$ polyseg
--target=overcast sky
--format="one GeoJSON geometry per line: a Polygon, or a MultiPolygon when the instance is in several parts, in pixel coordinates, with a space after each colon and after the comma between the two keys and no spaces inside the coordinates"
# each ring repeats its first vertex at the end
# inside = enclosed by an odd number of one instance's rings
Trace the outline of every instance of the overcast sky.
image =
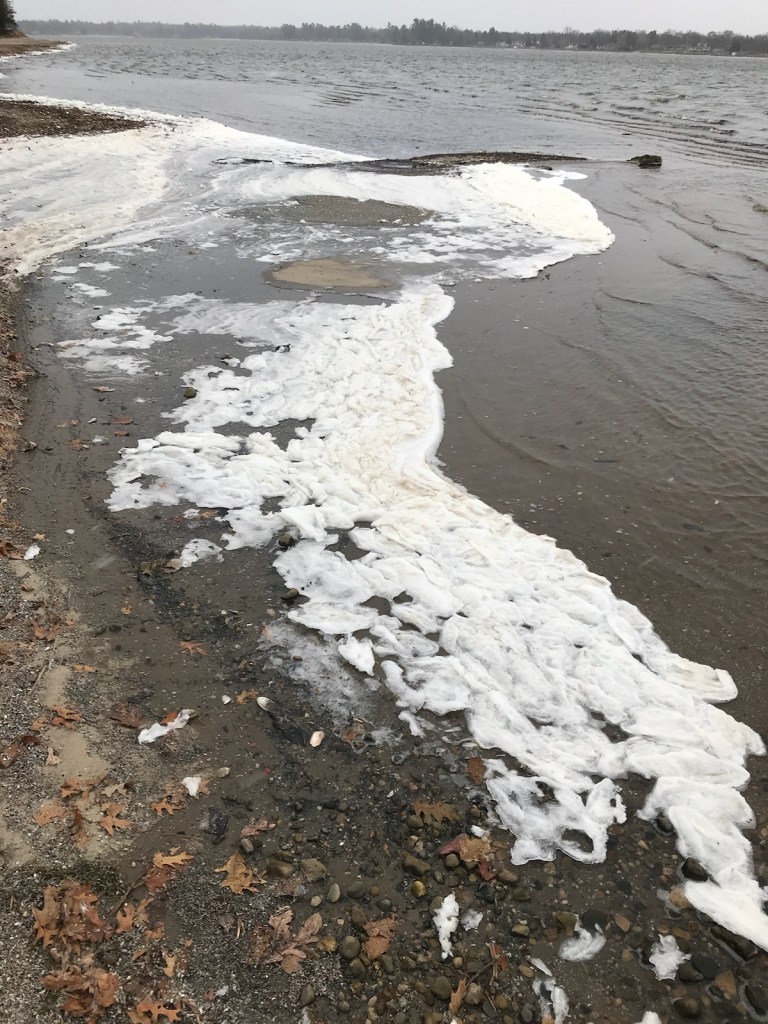
{"type": "Polygon", "coordinates": [[[158,20],[168,22],[214,21],[220,24],[266,24],[311,21],[334,24],[355,21],[368,25],[409,22],[415,17],[433,18],[463,27],[526,30],[560,29],[568,25],[578,29],[609,28],[689,28],[705,31],[729,28],[738,32],[754,34],[768,31],[768,4],[763,0],[649,0],[637,5],[615,0],[583,0],[575,4],[570,0],[519,0],[515,5],[506,0],[477,0],[469,5],[463,0],[370,0],[362,4],[357,0],[284,0],[278,5],[256,3],[248,0],[166,0],[25,0],[15,0],[18,18],[79,18],[96,21],[119,20],[158,20]]]}

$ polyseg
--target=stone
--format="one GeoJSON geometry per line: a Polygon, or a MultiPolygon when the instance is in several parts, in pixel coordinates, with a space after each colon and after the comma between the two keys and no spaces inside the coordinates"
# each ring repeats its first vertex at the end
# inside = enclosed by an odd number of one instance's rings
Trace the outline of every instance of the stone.
{"type": "Polygon", "coordinates": [[[528,1005],[524,1005],[521,1009],[519,1016],[520,1024],[532,1024],[535,1018],[535,1011],[528,1005]]]}
{"type": "Polygon", "coordinates": [[[309,882],[317,882],[323,880],[327,875],[327,868],[321,861],[315,858],[308,858],[300,861],[300,867],[302,872],[309,882]]]}
{"type": "Polygon", "coordinates": [[[360,978],[364,976],[366,969],[359,957],[354,959],[349,962],[349,969],[353,978],[360,978]]]}
{"type": "Polygon", "coordinates": [[[519,922],[510,929],[511,933],[520,937],[526,937],[530,935],[530,927],[523,922],[519,922]]]}
{"type": "Polygon", "coordinates": [[[302,1007],[306,1007],[312,1005],[316,998],[314,987],[309,983],[302,988],[299,999],[299,1005],[302,1007]]]}
{"type": "Polygon", "coordinates": [[[688,998],[674,1000],[673,1006],[678,1015],[684,1019],[689,1020],[696,1020],[700,1018],[702,1014],[702,1009],[701,1005],[696,999],[688,998]]]}
{"type": "Polygon", "coordinates": [[[478,1006],[482,1004],[485,998],[484,992],[481,986],[476,983],[471,983],[468,987],[465,996],[464,1001],[467,1005],[474,1006],[478,1006]]]}
{"type": "Polygon", "coordinates": [[[340,947],[340,953],[343,958],[349,961],[353,960],[359,955],[361,948],[361,944],[358,938],[352,935],[347,935],[342,939],[340,947]]]}
{"type": "Polygon", "coordinates": [[[183,390],[183,395],[185,399],[191,399],[196,397],[198,393],[196,388],[190,386],[186,386],[183,390]]]}
{"type": "Polygon", "coordinates": [[[655,154],[641,154],[630,159],[629,162],[633,163],[642,169],[656,169],[662,167],[662,157],[655,154]]]}
{"type": "Polygon", "coordinates": [[[503,867],[498,873],[497,880],[506,885],[515,886],[519,883],[519,876],[515,873],[503,867]]]}
{"type": "Polygon", "coordinates": [[[583,927],[590,932],[594,932],[598,926],[604,932],[608,924],[608,916],[605,912],[598,910],[590,909],[581,914],[581,922],[583,927]]]}
{"type": "Polygon", "coordinates": [[[310,905],[314,908],[320,906],[323,902],[323,897],[320,895],[314,895],[310,901],[310,905]]]}
{"type": "Polygon", "coordinates": [[[768,989],[749,983],[745,987],[745,994],[748,1001],[757,1013],[764,1015],[768,1014],[768,989]]]}
{"type": "Polygon", "coordinates": [[[719,925],[715,925],[712,929],[712,934],[717,940],[721,941],[745,960],[749,960],[756,955],[758,951],[756,945],[748,939],[738,935],[719,925]]]}
{"type": "Polygon", "coordinates": [[[736,1000],[738,996],[738,988],[735,976],[732,971],[724,971],[717,975],[713,984],[727,999],[736,1000]]]}
{"type": "Polygon", "coordinates": [[[565,932],[567,936],[572,936],[574,932],[578,919],[577,915],[569,912],[561,911],[553,913],[553,918],[561,929],[565,932]]]}
{"type": "Polygon", "coordinates": [[[271,859],[267,861],[266,869],[267,874],[273,877],[284,878],[290,877],[294,872],[294,866],[286,862],[275,859],[271,859]]]}
{"type": "Polygon", "coordinates": [[[631,927],[631,921],[623,915],[617,913],[614,917],[614,921],[617,927],[624,933],[628,933],[631,927]]]}
{"type": "Polygon", "coordinates": [[[422,877],[428,874],[432,867],[426,862],[415,857],[411,854],[407,853],[402,857],[402,863],[405,870],[409,873],[418,877],[422,877]]]}
{"type": "Polygon", "coordinates": [[[358,880],[351,882],[347,889],[347,895],[350,899],[359,900],[364,898],[368,893],[368,886],[366,882],[362,880],[358,880]]]}
{"type": "Polygon", "coordinates": [[[423,882],[419,880],[412,882],[411,888],[411,892],[413,896],[417,898],[421,898],[425,896],[426,892],[426,888],[423,882]]]}
{"type": "Polygon", "coordinates": [[[678,980],[687,983],[695,983],[703,980],[703,976],[696,968],[691,961],[684,961],[678,970],[677,975],[678,980]]]}
{"type": "Polygon", "coordinates": [[[338,902],[341,897],[341,891],[340,887],[337,883],[333,883],[329,888],[326,898],[329,903],[334,904],[338,902]]]}
{"type": "Polygon", "coordinates": [[[444,976],[438,976],[431,983],[430,988],[433,994],[439,999],[446,1002],[450,999],[452,992],[452,986],[450,980],[444,976]]]}
{"type": "Polygon", "coordinates": [[[684,876],[690,880],[703,882],[708,880],[709,876],[706,870],[696,858],[689,857],[683,862],[681,870],[684,876]]]}
{"type": "Polygon", "coordinates": [[[448,869],[452,870],[458,868],[460,864],[460,860],[458,856],[454,853],[449,853],[445,858],[445,865],[448,869]]]}
{"type": "Polygon", "coordinates": [[[709,955],[703,953],[693,952],[691,959],[692,966],[700,975],[708,980],[713,980],[719,972],[720,968],[716,961],[709,955]]]}

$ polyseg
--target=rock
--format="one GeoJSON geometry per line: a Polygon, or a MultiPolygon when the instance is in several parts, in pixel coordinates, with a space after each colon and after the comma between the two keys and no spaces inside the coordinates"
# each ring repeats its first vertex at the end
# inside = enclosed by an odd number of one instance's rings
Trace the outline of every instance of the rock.
{"type": "Polygon", "coordinates": [[[338,884],[334,882],[329,888],[326,898],[329,903],[334,904],[338,902],[341,896],[341,890],[338,884]]]}
{"type": "Polygon", "coordinates": [[[288,603],[292,603],[297,600],[300,595],[298,589],[294,588],[290,588],[284,592],[282,598],[283,602],[288,603]]]}
{"type": "Polygon", "coordinates": [[[535,1013],[532,1007],[526,1005],[521,1008],[519,1016],[520,1024],[532,1024],[535,1018],[535,1013]]]}
{"type": "Polygon", "coordinates": [[[337,939],[332,935],[326,934],[321,936],[317,943],[317,948],[324,953],[334,953],[338,947],[337,939]]]}
{"type": "Polygon", "coordinates": [[[366,969],[360,958],[354,958],[349,964],[349,969],[353,978],[360,978],[364,976],[366,969]]]}
{"type": "Polygon", "coordinates": [[[423,1017],[423,1024],[442,1024],[443,1018],[443,1014],[435,1011],[427,1011],[423,1017]]]}
{"type": "Polygon", "coordinates": [[[512,926],[510,930],[512,934],[522,937],[526,937],[530,935],[530,928],[527,924],[520,922],[512,926]]]}
{"type": "Polygon", "coordinates": [[[569,912],[561,911],[553,913],[553,917],[559,926],[569,937],[573,935],[578,919],[577,915],[569,912]]]}
{"type": "Polygon", "coordinates": [[[438,976],[431,983],[430,988],[433,994],[439,999],[446,1002],[450,999],[452,992],[452,985],[448,978],[443,976],[438,976]]]}
{"type": "Polygon", "coordinates": [[[515,873],[505,868],[498,871],[497,880],[506,885],[514,886],[518,884],[519,880],[519,876],[515,873]]]}
{"type": "Polygon", "coordinates": [[[678,980],[687,983],[695,983],[703,980],[703,976],[695,967],[691,961],[685,961],[680,967],[677,973],[678,980]]]}
{"type": "Polygon", "coordinates": [[[474,1006],[478,1006],[482,1004],[485,998],[484,992],[481,986],[476,983],[471,983],[468,987],[465,996],[464,1001],[467,1005],[474,1006]]]}
{"type": "Polygon", "coordinates": [[[302,1007],[306,1007],[314,1003],[316,996],[314,988],[311,984],[307,984],[302,988],[299,999],[299,1005],[302,1007]]]}
{"type": "Polygon", "coordinates": [[[347,935],[342,940],[340,947],[340,954],[345,960],[352,961],[359,955],[361,948],[361,944],[358,938],[352,935],[347,935]]]}
{"type": "Polygon", "coordinates": [[[194,387],[190,386],[186,386],[183,390],[183,395],[185,399],[191,399],[196,397],[198,393],[194,387]]]}
{"type": "Polygon", "coordinates": [[[289,878],[294,872],[294,866],[286,862],[275,859],[271,859],[267,861],[266,868],[267,874],[273,877],[282,878],[289,878]]]}
{"type": "Polygon", "coordinates": [[[628,933],[631,927],[631,921],[623,915],[617,913],[614,918],[614,921],[617,927],[624,933],[628,933]]]}
{"type": "Polygon", "coordinates": [[[581,922],[583,927],[590,932],[594,932],[598,926],[604,932],[608,924],[608,916],[604,911],[590,909],[581,914],[581,922]]]}
{"type": "Polygon", "coordinates": [[[445,865],[448,869],[452,870],[458,868],[460,864],[460,859],[455,853],[451,853],[446,856],[445,861],[445,865]]]}
{"type": "Polygon", "coordinates": [[[709,876],[705,868],[696,859],[689,857],[683,862],[681,870],[684,876],[690,880],[699,881],[707,881],[709,876]]]}
{"type": "Polygon", "coordinates": [[[323,902],[323,897],[320,895],[314,895],[310,901],[310,905],[314,908],[320,906],[323,902]]]}
{"type": "Polygon", "coordinates": [[[300,867],[302,872],[309,882],[316,882],[324,879],[327,875],[327,868],[320,860],[313,858],[300,860],[300,867]]]}
{"type": "Polygon", "coordinates": [[[368,893],[368,886],[366,882],[362,880],[358,880],[351,882],[347,889],[347,895],[350,899],[359,900],[364,898],[368,893]]]}
{"type": "Polygon", "coordinates": [[[419,880],[412,882],[411,888],[411,892],[413,896],[417,898],[421,898],[425,896],[426,892],[426,888],[423,882],[419,880]]]}
{"type": "Polygon", "coordinates": [[[251,839],[246,837],[241,839],[239,844],[241,849],[244,854],[249,855],[253,853],[255,849],[254,844],[251,839]]]}
{"type": "Polygon", "coordinates": [[[296,538],[291,534],[287,532],[281,535],[278,539],[278,545],[285,551],[296,544],[296,538]]]}
{"type": "Polygon", "coordinates": [[[763,1015],[768,1014],[768,989],[749,983],[745,987],[745,994],[748,1001],[757,1013],[763,1015]]]}
{"type": "Polygon", "coordinates": [[[418,877],[422,877],[428,874],[432,867],[426,862],[415,857],[410,853],[406,853],[402,859],[402,863],[405,870],[409,873],[418,877]]]}
{"type": "Polygon", "coordinates": [[[660,168],[663,162],[661,156],[653,154],[643,154],[634,157],[627,161],[635,164],[642,169],[656,168],[660,168]]]}
{"type": "Polygon", "coordinates": [[[717,975],[714,981],[713,986],[723,994],[727,999],[736,1000],[738,995],[738,988],[735,976],[732,971],[725,971],[717,975]]]}
{"type": "Polygon", "coordinates": [[[720,968],[716,961],[710,955],[694,952],[691,958],[691,965],[700,975],[708,980],[713,980],[719,972],[720,968]]]}
{"type": "Polygon", "coordinates": [[[684,1019],[691,1020],[695,1020],[700,1018],[702,1014],[702,1009],[701,1005],[696,999],[688,998],[674,1000],[673,1006],[678,1015],[684,1019]]]}
{"type": "Polygon", "coordinates": [[[715,938],[722,942],[735,952],[745,960],[749,960],[756,955],[758,951],[756,945],[748,939],[738,935],[719,925],[715,925],[712,929],[712,933],[715,938]]]}

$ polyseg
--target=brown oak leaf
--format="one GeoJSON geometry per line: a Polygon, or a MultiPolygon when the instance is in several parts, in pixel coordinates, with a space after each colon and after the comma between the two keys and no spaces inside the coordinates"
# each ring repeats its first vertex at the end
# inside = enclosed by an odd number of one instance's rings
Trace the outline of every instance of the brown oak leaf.
{"type": "Polygon", "coordinates": [[[444,801],[440,801],[432,803],[424,801],[415,801],[413,804],[414,812],[417,816],[421,817],[425,824],[429,825],[438,826],[447,821],[455,821],[459,819],[459,814],[453,806],[444,801]]]}
{"type": "Polygon", "coordinates": [[[179,646],[183,653],[195,654],[199,656],[207,656],[208,652],[205,646],[202,642],[190,641],[179,641],[179,646]]]}
{"type": "Polygon", "coordinates": [[[253,870],[247,866],[241,853],[235,852],[222,867],[215,869],[216,873],[223,873],[225,877],[220,884],[221,888],[226,888],[236,894],[241,895],[247,892],[253,893],[257,891],[256,884],[263,881],[257,877],[253,870]]]}
{"type": "Polygon", "coordinates": [[[389,950],[396,930],[397,923],[396,918],[392,917],[364,923],[364,929],[368,937],[365,943],[365,950],[367,957],[371,960],[377,959],[389,950]]]}

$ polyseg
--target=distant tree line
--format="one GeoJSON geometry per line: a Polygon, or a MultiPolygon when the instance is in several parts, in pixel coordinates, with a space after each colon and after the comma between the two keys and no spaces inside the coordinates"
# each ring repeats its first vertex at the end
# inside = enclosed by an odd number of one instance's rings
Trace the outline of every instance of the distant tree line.
{"type": "Polygon", "coordinates": [[[14,9],[11,0],[0,0],[0,35],[9,35],[15,33],[18,29],[16,22],[14,9]]]}
{"type": "MultiPolygon", "coordinates": [[[[409,25],[389,25],[385,28],[369,28],[356,23],[334,26],[306,23],[300,25],[284,24],[278,27],[195,24],[174,25],[155,22],[24,21],[21,28],[33,35],[68,36],[88,34],[177,38],[223,38],[336,42],[345,41],[408,45],[475,47],[505,47],[537,49],[633,52],[637,51],[718,54],[768,55],[768,33],[756,36],[741,35],[730,31],[702,33],[691,31],[670,31],[600,30],[580,32],[570,29],[537,33],[501,31],[491,28],[485,31],[462,29],[435,21],[417,18],[409,25]]],[[[9,5],[9,0],[0,0],[0,11],[9,5]]]]}

